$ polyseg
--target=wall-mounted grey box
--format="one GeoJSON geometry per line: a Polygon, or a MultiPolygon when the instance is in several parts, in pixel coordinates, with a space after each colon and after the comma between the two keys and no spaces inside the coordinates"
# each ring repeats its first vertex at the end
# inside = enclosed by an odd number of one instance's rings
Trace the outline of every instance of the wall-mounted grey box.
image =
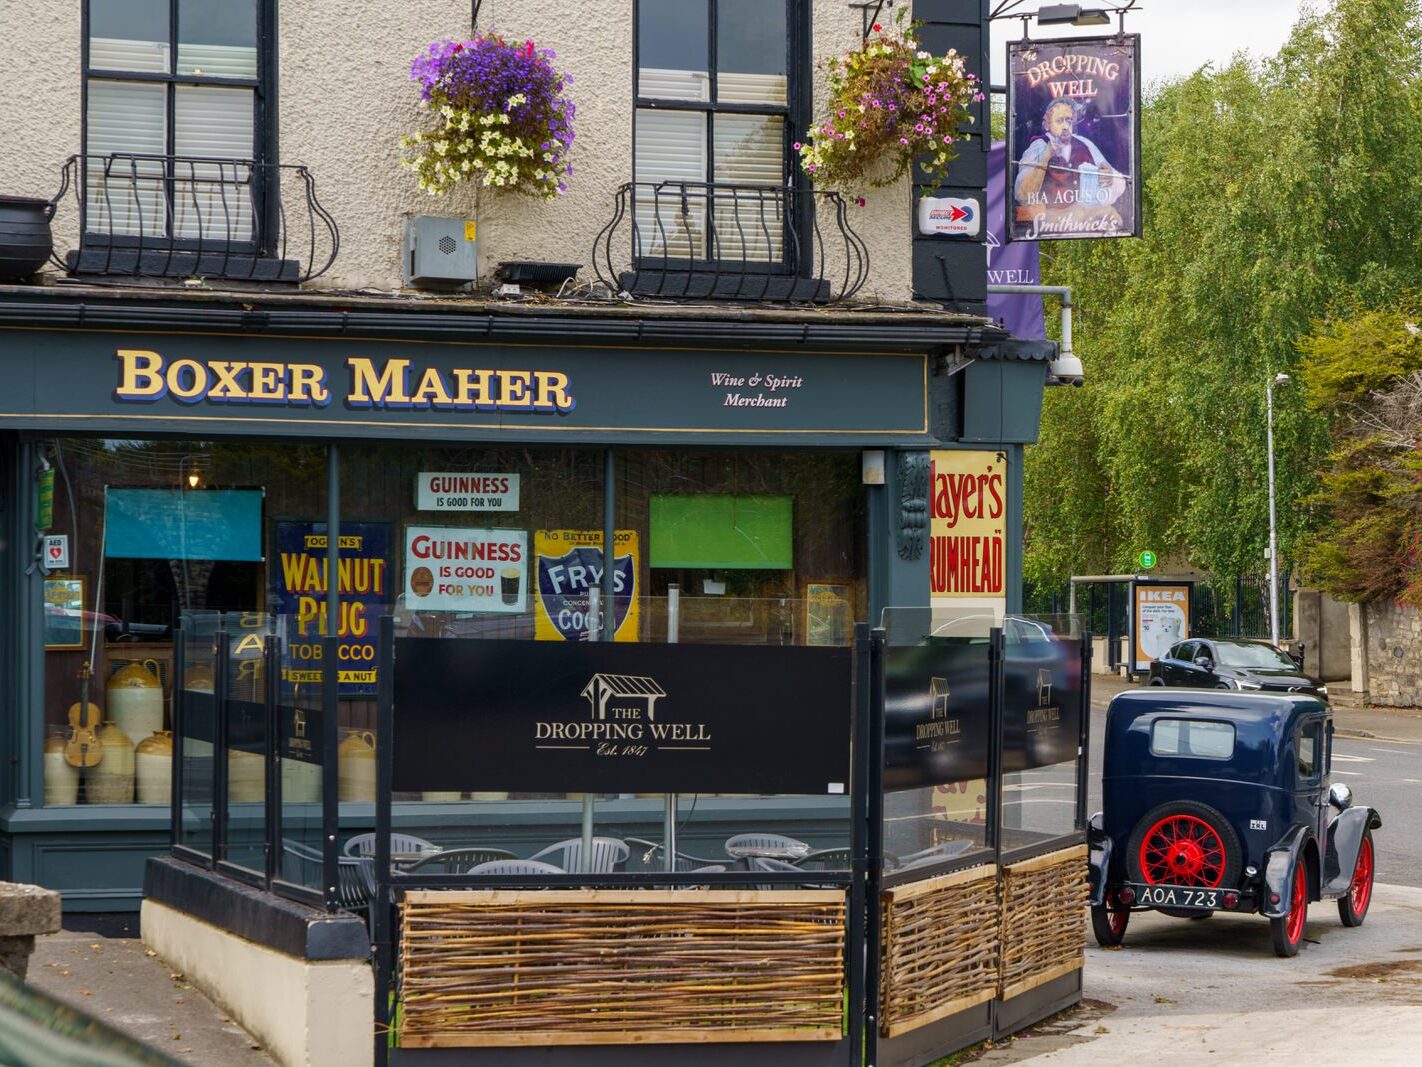
{"type": "Polygon", "coordinates": [[[423,216],[406,220],[403,264],[404,282],[409,286],[443,289],[451,289],[474,282],[477,274],[477,223],[472,219],[423,216]]]}

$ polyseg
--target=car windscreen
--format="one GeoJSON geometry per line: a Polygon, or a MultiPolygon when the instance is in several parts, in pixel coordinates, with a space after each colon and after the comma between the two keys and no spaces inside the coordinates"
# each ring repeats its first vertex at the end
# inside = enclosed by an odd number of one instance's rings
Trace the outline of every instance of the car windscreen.
{"type": "Polygon", "coordinates": [[[1284,669],[1297,670],[1297,666],[1289,657],[1266,645],[1258,644],[1237,644],[1218,642],[1216,648],[1218,665],[1236,668],[1284,669]]]}
{"type": "Polygon", "coordinates": [[[1185,718],[1161,718],[1152,723],[1150,751],[1153,755],[1227,759],[1233,755],[1235,740],[1235,727],[1232,723],[1185,718]]]}

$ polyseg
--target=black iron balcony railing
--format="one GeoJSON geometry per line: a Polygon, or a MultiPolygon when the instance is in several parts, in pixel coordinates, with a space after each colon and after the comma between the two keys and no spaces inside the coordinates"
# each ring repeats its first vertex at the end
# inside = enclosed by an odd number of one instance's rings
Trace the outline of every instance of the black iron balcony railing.
{"type": "Polygon", "coordinates": [[[869,259],[866,245],[848,224],[846,203],[837,194],[774,187],[675,181],[626,183],[617,190],[614,216],[596,238],[593,266],[600,281],[619,292],[671,299],[717,299],[776,303],[797,302],[830,303],[849,299],[867,279],[869,259]]]}
{"type": "Polygon", "coordinates": [[[75,275],[121,275],[151,277],[204,277],[236,281],[302,283],[327,271],[339,250],[340,235],[334,220],[316,198],[314,180],[305,166],[260,163],[250,160],[125,153],[72,155],[64,164],[62,185],[54,200],[58,207],[72,188],[79,217],[78,245],[51,257],[59,268],[75,275]]]}

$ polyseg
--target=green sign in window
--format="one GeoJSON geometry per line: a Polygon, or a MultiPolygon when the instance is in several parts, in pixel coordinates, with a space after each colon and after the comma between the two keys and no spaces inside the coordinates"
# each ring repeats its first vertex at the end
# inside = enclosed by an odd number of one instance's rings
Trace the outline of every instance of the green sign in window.
{"type": "Polygon", "coordinates": [[[650,501],[650,566],[715,569],[791,569],[793,565],[793,497],[787,496],[714,494],[652,494],[650,501]]]}

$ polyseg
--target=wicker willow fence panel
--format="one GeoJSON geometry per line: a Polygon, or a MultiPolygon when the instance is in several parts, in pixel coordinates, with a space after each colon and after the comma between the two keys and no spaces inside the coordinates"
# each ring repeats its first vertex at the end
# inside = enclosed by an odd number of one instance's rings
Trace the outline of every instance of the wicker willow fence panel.
{"type": "Polygon", "coordinates": [[[1001,958],[999,996],[1005,1000],[1082,967],[1084,960],[1086,905],[1088,900],[1086,846],[1082,845],[1051,853],[1004,868],[1001,895],[1001,958]]]}
{"type": "Polygon", "coordinates": [[[996,866],[985,865],[890,889],[884,893],[880,999],[881,1033],[891,1038],[992,999],[997,991],[999,918],[996,866]]]}
{"type": "Polygon", "coordinates": [[[835,1040],[843,1036],[845,903],[843,891],[663,890],[490,890],[486,891],[411,891],[401,905],[401,978],[399,1044],[405,1047],[442,1047],[716,1041],[835,1040]]]}

